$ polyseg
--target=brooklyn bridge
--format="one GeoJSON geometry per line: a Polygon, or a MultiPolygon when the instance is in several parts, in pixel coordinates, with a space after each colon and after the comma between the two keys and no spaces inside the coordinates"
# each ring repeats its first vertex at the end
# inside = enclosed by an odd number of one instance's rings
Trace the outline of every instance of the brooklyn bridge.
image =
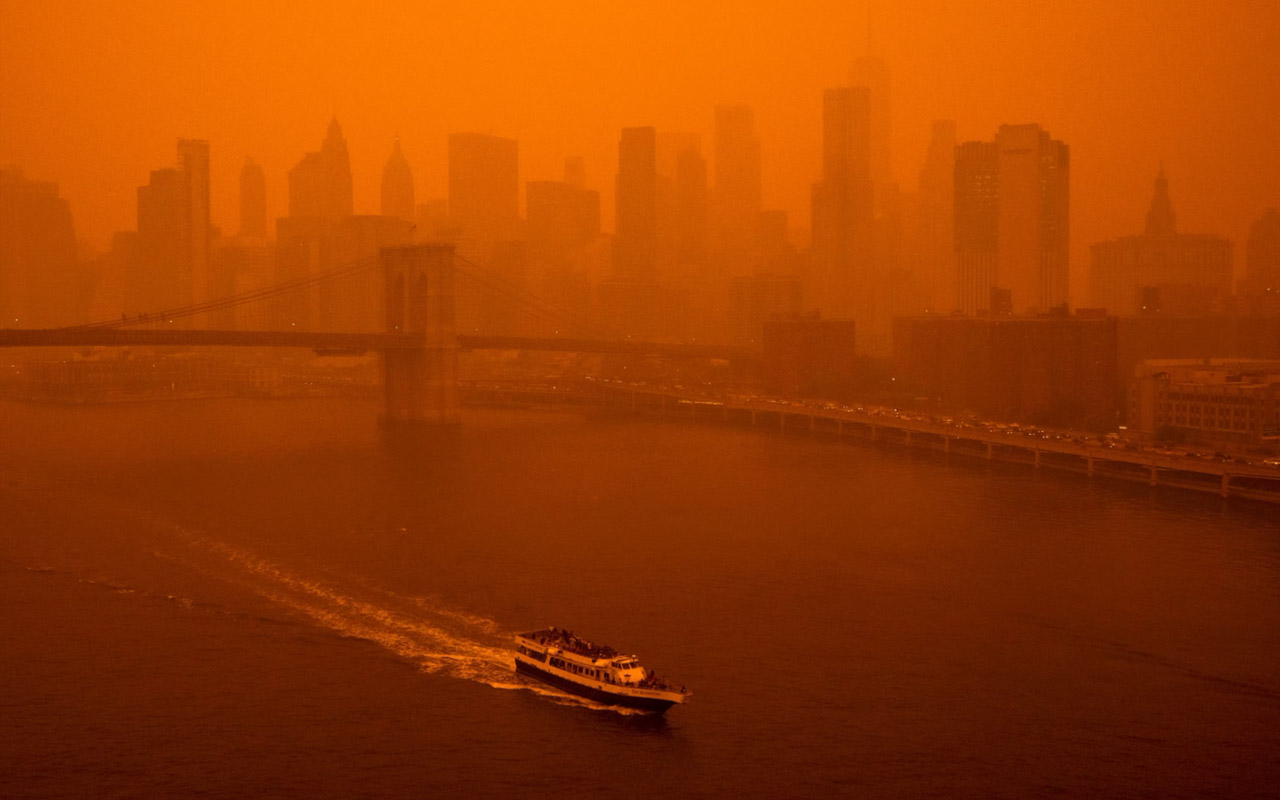
{"type": "Polygon", "coordinates": [[[559,309],[455,254],[452,244],[425,244],[381,249],[379,255],[310,276],[208,301],[81,325],[44,329],[0,329],[0,347],[114,346],[151,347],[167,346],[268,347],[303,348],[329,351],[381,353],[385,420],[391,423],[452,423],[458,420],[457,354],[460,349],[554,351],[750,361],[758,357],[752,349],[734,346],[646,341],[623,336],[559,309]],[[353,310],[366,302],[371,289],[380,299],[382,330],[336,330],[329,319],[279,330],[219,329],[208,327],[208,320],[225,319],[228,311],[322,293],[347,305],[327,304],[337,318],[355,328],[368,326],[369,317],[353,310]],[[498,304],[537,320],[551,335],[538,336],[480,332],[459,333],[457,323],[457,286],[465,281],[486,305],[498,304]]]}

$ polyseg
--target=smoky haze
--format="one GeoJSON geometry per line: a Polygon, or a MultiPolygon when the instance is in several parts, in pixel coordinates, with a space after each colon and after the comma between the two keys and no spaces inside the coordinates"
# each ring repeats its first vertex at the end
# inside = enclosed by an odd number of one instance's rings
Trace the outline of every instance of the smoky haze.
{"type": "Polygon", "coordinates": [[[19,166],[32,179],[55,181],[72,208],[77,235],[103,250],[114,232],[134,227],[134,194],[152,168],[171,163],[175,138],[192,137],[211,142],[212,221],[228,233],[237,229],[239,170],[250,155],[266,174],[269,220],[286,215],[287,171],[316,144],[330,116],[337,114],[350,146],[356,213],[377,213],[382,169],[396,135],[413,169],[419,202],[447,196],[447,135],[464,130],[518,140],[520,181],[560,179],[566,157],[582,156],[587,186],[601,192],[603,227],[612,231],[618,130],[636,125],[700,133],[708,156],[716,104],[738,103],[753,107],[762,154],[764,207],[788,210],[792,239],[802,248],[808,241],[810,187],[821,175],[822,92],[849,82],[853,60],[869,54],[883,59],[891,72],[891,175],[905,191],[916,188],[934,119],[954,119],[959,141],[991,140],[1000,125],[1035,122],[1071,147],[1071,291],[1073,302],[1084,302],[1089,244],[1139,230],[1159,164],[1164,163],[1182,230],[1220,234],[1240,244],[1263,209],[1280,202],[1280,122],[1272,111],[1280,77],[1272,47],[1280,38],[1280,7],[1271,2],[1079,2],[1043,5],[1009,1],[884,3],[870,10],[862,2],[754,2],[743,7],[658,1],[631,9],[589,2],[412,4],[403,3],[146,3],[124,5],[4,3],[0,15],[0,164],[19,166]]]}

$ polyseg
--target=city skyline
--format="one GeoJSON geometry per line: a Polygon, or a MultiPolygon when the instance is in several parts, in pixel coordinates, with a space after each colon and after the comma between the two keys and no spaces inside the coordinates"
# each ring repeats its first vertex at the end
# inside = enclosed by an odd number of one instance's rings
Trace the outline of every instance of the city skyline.
{"type": "MultiPolygon", "coordinates": [[[[446,136],[461,131],[487,132],[520,142],[520,183],[559,178],[565,157],[583,156],[587,187],[601,193],[603,228],[614,230],[613,181],[618,130],[639,125],[697,133],[713,143],[715,106],[734,103],[752,108],[761,149],[763,207],[785,209],[798,245],[807,245],[808,187],[820,177],[822,92],[847,84],[853,63],[867,54],[865,4],[825,5],[795,15],[767,5],[740,19],[721,19],[707,9],[692,9],[682,26],[670,26],[670,8],[612,13],[567,3],[550,9],[537,26],[521,11],[500,15],[490,6],[441,13],[435,22],[475,36],[475,48],[441,47],[426,65],[451,69],[450,84],[394,77],[413,58],[413,26],[364,21],[346,31],[342,4],[305,15],[290,9],[253,13],[234,6],[216,19],[191,9],[164,41],[146,37],[153,24],[141,17],[102,19],[89,9],[69,10],[58,27],[19,7],[5,10],[2,67],[19,78],[0,90],[0,109],[13,123],[0,130],[0,163],[17,166],[31,179],[56,182],[71,207],[79,236],[103,250],[112,233],[132,227],[131,193],[171,151],[175,137],[210,141],[212,221],[226,233],[236,230],[238,172],[247,156],[264,166],[270,219],[285,216],[285,175],[325,121],[336,114],[350,143],[356,213],[377,213],[388,140],[399,134],[414,173],[419,203],[447,194],[446,136]],[[55,66],[109,58],[119,71],[106,70],[93,88],[55,66]],[[384,54],[360,69],[342,43],[378,43],[384,54]],[[525,58],[524,69],[491,66],[482,54],[493,45],[525,58]],[[265,32],[302,21],[311,44],[274,41],[265,32]],[[729,47],[736,36],[770,32],[751,47],[729,47]],[[333,55],[308,67],[305,56],[322,43],[333,55]],[[141,60],[172,62],[166,73],[144,72],[141,60]],[[621,45],[606,34],[616,25],[633,34],[621,45]],[[237,35],[243,47],[222,49],[217,42],[237,35]],[[557,56],[538,63],[539,47],[557,56]],[[812,45],[795,56],[799,40],[812,45]]],[[[875,11],[872,53],[885,61],[891,76],[892,175],[904,191],[914,190],[934,119],[956,119],[958,140],[983,139],[1002,124],[1037,123],[1072,147],[1071,295],[1074,304],[1084,303],[1089,245],[1136,230],[1155,164],[1177,176],[1179,214],[1189,228],[1224,235],[1241,246],[1253,221],[1277,199],[1276,121],[1266,116],[1264,98],[1280,89],[1280,78],[1261,47],[1246,46],[1280,30],[1280,11],[1241,2],[1215,12],[1184,4],[1133,9],[1090,8],[1030,14],[998,2],[964,9],[919,3],[875,11]],[[1140,35],[1151,46],[1119,48],[1140,35]]]]}

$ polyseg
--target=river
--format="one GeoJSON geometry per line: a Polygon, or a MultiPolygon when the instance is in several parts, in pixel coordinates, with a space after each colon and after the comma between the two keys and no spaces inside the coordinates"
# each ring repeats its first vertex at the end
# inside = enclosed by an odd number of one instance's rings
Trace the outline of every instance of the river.
{"type": "Polygon", "coordinates": [[[458,430],[412,440],[387,439],[373,402],[343,400],[214,400],[77,407],[0,404],[0,797],[781,797],[1274,796],[1280,770],[1280,522],[1273,507],[898,449],[704,425],[556,411],[467,410],[458,430]],[[514,676],[508,650],[512,633],[555,624],[631,652],[695,696],[660,718],[599,707],[514,676]]]}

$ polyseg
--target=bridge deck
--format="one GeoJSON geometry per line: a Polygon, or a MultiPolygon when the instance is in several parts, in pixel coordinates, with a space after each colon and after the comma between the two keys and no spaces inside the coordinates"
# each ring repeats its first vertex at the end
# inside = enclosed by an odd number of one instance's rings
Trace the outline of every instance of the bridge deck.
{"type": "MultiPolygon", "coordinates": [[[[186,330],[105,328],[58,328],[54,329],[0,329],[0,347],[69,346],[222,346],[324,348],[355,350],[401,350],[422,348],[424,341],[423,335],[375,333],[329,333],[282,331],[186,330]]],[[[675,357],[750,360],[759,356],[747,348],[722,345],[664,343],[633,340],[604,340],[546,337],[460,335],[455,338],[462,349],[537,350],[542,351],[608,353],[675,357]]]]}

